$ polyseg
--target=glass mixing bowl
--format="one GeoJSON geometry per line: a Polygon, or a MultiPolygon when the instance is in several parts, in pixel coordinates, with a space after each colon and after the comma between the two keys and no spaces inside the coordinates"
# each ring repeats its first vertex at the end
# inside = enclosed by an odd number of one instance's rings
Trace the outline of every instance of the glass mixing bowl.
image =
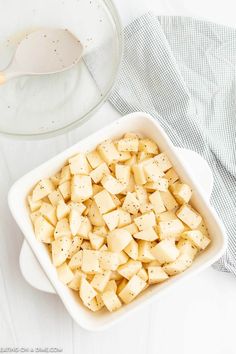
{"type": "Polygon", "coordinates": [[[1,25],[0,42],[0,71],[6,67],[11,59],[17,45],[26,34],[41,28],[66,28],[79,38],[83,45],[84,49],[83,57],[79,64],[71,69],[58,74],[39,76],[29,76],[13,79],[4,85],[0,86],[0,132],[13,136],[34,138],[59,134],[85,121],[93,111],[99,107],[107,98],[114,84],[121,60],[122,52],[122,33],[120,21],[113,3],[109,0],[49,0],[45,1],[35,0],[0,0],[0,21],[1,25]]]}

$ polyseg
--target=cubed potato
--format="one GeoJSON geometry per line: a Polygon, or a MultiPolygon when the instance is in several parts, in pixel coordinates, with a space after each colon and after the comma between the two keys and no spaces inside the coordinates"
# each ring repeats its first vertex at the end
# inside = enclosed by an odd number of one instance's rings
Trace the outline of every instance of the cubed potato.
{"type": "Polygon", "coordinates": [[[166,172],[168,170],[172,167],[172,165],[167,156],[165,153],[161,153],[154,157],[154,160],[157,165],[160,169],[161,170],[164,172],[166,172]]]}
{"type": "Polygon", "coordinates": [[[68,216],[70,212],[70,207],[63,201],[65,200],[61,200],[57,205],[56,210],[56,215],[58,220],[60,220],[67,217],[68,216]]]}
{"type": "Polygon", "coordinates": [[[91,286],[95,289],[100,292],[103,292],[108,283],[110,278],[111,272],[110,270],[104,270],[106,271],[101,271],[103,272],[99,274],[95,274],[91,282],[91,286]]]}
{"type": "Polygon", "coordinates": [[[118,253],[119,259],[119,265],[123,265],[123,264],[127,263],[128,259],[129,261],[129,256],[123,251],[122,251],[118,253]]]}
{"type": "Polygon", "coordinates": [[[153,284],[162,282],[168,279],[168,275],[163,269],[161,266],[150,266],[147,268],[148,272],[148,278],[149,284],[153,284]]]}
{"type": "Polygon", "coordinates": [[[119,151],[125,151],[134,152],[138,152],[139,144],[139,139],[136,137],[132,137],[134,138],[126,138],[120,139],[117,143],[118,152],[119,151]]]}
{"type": "Polygon", "coordinates": [[[92,179],[94,183],[99,183],[102,179],[105,176],[110,174],[110,171],[106,163],[104,162],[90,172],[90,176],[92,179]]]}
{"type": "Polygon", "coordinates": [[[115,176],[118,181],[124,186],[127,186],[129,184],[131,169],[129,165],[125,165],[117,164],[115,166],[115,176]]]}
{"type": "Polygon", "coordinates": [[[60,191],[59,190],[55,190],[48,195],[48,199],[49,199],[52,205],[56,207],[60,201],[64,201],[63,197],[60,191]]]}
{"type": "Polygon", "coordinates": [[[153,255],[160,263],[161,264],[175,261],[179,254],[180,253],[178,249],[172,241],[168,240],[161,240],[157,245],[153,247],[151,251],[153,255]]]}
{"type": "Polygon", "coordinates": [[[153,191],[157,190],[162,191],[167,191],[168,189],[168,180],[165,178],[159,178],[157,181],[153,182],[149,182],[144,185],[145,188],[149,191],[153,191]]]}
{"type": "Polygon", "coordinates": [[[125,230],[126,230],[132,235],[133,235],[138,232],[138,229],[135,223],[132,223],[123,227],[121,228],[125,230]]]}
{"type": "Polygon", "coordinates": [[[179,204],[183,204],[188,203],[191,198],[192,194],[192,191],[189,185],[181,183],[177,183],[173,189],[172,193],[179,204]]]}
{"type": "Polygon", "coordinates": [[[140,212],[143,214],[147,213],[153,210],[154,210],[154,208],[152,204],[150,203],[144,203],[140,205],[140,212]]]}
{"type": "Polygon", "coordinates": [[[71,176],[70,167],[71,166],[68,165],[64,166],[61,170],[61,171],[59,183],[59,185],[62,184],[67,181],[71,180],[71,176]]]}
{"type": "Polygon", "coordinates": [[[94,199],[101,214],[104,214],[116,208],[116,205],[113,200],[111,196],[106,189],[101,192],[97,193],[94,197],[94,199]]]}
{"type": "Polygon", "coordinates": [[[101,270],[99,264],[99,255],[100,255],[99,251],[89,250],[85,250],[85,249],[83,250],[82,261],[81,270],[86,273],[91,274],[95,274],[100,272],[101,270]]]}
{"type": "Polygon", "coordinates": [[[81,215],[78,209],[76,208],[71,208],[71,210],[69,216],[69,223],[71,232],[74,237],[78,232],[80,228],[81,224],[81,215]]]}
{"type": "Polygon", "coordinates": [[[114,144],[111,140],[106,140],[99,145],[97,149],[102,159],[109,165],[118,161],[119,159],[119,154],[114,144]]]}
{"type": "Polygon", "coordinates": [[[119,294],[127,284],[128,282],[128,280],[124,278],[122,278],[122,279],[118,284],[116,293],[119,294]]]}
{"type": "Polygon", "coordinates": [[[142,262],[145,263],[151,262],[151,261],[155,260],[155,258],[151,251],[152,249],[151,242],[142,240],[141,239],[138,243],[138,257],[137,259],[142,262]]]}
{"type": "Polygon", "coordinates": [[[153,206],[153,210],[155,211],[156,216],[158,216],[158,215],[166,210],[165,206],[161,197],[160,191],[156,191],[150,195],[149,198],[150,201],[153,206]]]}
{"type": "Polygon", "coordinates": [[[67,284],[69,288],[73,289],[71,290],[79,291],[81,282],[81,277],[87,278],[86,277],[86,275],[82,272],[80,270],[76,270],[76,271],[72,280],[67,284]]]}
{"type": "Polygon", "coordinates": [[[138,154],[137,158],[138,162],[141,162],[146,160],[152,158],[154,154],[143,152],[145,151],[139,151],[138,154]]]}
{"type": "Polygon", "coordinates": [[[181,220],[192,229],[196,229],[201,223],[202,219],[201,215],[194,210],[190,205],[186,204],[187,205],[182,205],[176,213],[177,217],[181,220]]]}
{"type": "Polygon", "coordinates": [[[35,235],[37,239],[38,240],[45,243],[51,243],[54,239],[54,228],[43,216],[39,215],[35,220],[34,223],[34,227],[35,235]]]}
{"type": "Polygon", "coordinates": [[[89,238],[89,234],[92,230],[92,226],[90,221],[88,217],[81,216],[81,222],[78,232],[77,232],[79,236],[83,237],[83,238],[88,240],[89,238]]]}
{"type": "Polygon", "coordinates": [[[138,212],[140,208],[140,204],[136,197],[132,194],[133,193],[128,192],[125,198],[124,203],[123,202],[122,208],[131,214],[136,215],[138,212]]]}
{"type": "Polygon", "coordinates": [[[65,237],[60,237],[54,241],[52,243],[52,255],[53,265],[57,267],[61,265],[61,264],[65,262],[68,256],[72,241],[70,237],[67,237],[63,236],[65,237]]]}
{"type": "Polygon", "coordinates": [[[69,181],[67,181],[59,185],[59,191],[60,191],[62,195],[64,200],[66,201],[70,200],[71,196],[71,182],[69,181]]]}
{"type": "Polygon", "coordinates": [[[137,276],[138,276],[143,280],[146,282],[147,280],[148,282],[148,275],[147,271],[143,268],[141,268],[137,274],[137,276]]]}
{"type": "Polygon", "coordinates": [[[76,237],[73,237],[70,249],[69,248],[68,258],[71,259],[73,255],[79,251],[80,249],[80,247],[83,241],[83,238],[79,236],[74,236],[76,237]]]}
{"type": "Polygon", "coordinates": [[[81,277],[81,281],[79,294],[81,299],[85,305],[90,303],[93,298],[97,295],[97,293],[90,284],[84,277],[81,277]]]}
{"type": "Polygon", "coordinates": [[[133,175],[130,175],[129,183],[128,184],[121,193],[121,194],[126,195],[127,195],[128,192],[132,193],[135,192],[135,183],[133,175]]]}
{"type": "Polygon", "coordinates": [[[174,220],[178,219],[176,215],[173,211],[167,211],[165,212],[164,212],[158,215],[158,222],[167,221],[174,220]]]}
{"type": "Polygon", "coordinates": [[[112,271],[110,278],[110,280],[120,281],[123,277],[116,271],[112,271]]]}
{"type": "Polygon", "coordinates": [[[131,153],[131,157],[123,163],[126,165],[132,166],[131,167],[137,163],[137,157],[135,153],[131,153]]]}
{"type": "Polygon", "coordinates": [[[89,163],[94,170],[96,168],[103,163],[103,161],[100,156],[98,152],[96,150],[92,150],[94,151],[89,152],[86,156],[89,163]]]}
{"type": "Polygon", "coordinates": [[[126,187],[115,178],[111,175],[107,175],[102,178],[101,183],[104,188],[105,189],[111,194],[113,195],[120,194],[125,188],[126,187]]]}
{"type": "Polygon", "coordinates": [[[187,255],[186,254],[182,254],[174,261],[164,265],[163,268],[166,273],[171,276],[178,274],[184,271],[189,267],[190,267],[192,263],[192,259],[187,255]]]}
{"type": "Polygon", "coordinates": [[[172,238],[178,240],[180,236],[185,229],[185,227],[183,223],[178,219],[173,219],[175,220],[161,221],[160,221],[157,227],[159,236],[161,240],[168,238],[172,238]]]}
{"type": "Polygon", "coordinates": [[[166,180],[167,178],[170,186],[171,185],[175,183],[175,182],[179,180],[179,177],[175,170],[172,168],[171,168],[166,172],[165,176],[166,180]]]}
{"type": "Polygon", "coordinates": [[[71,232],[68,220],[69,219],[66,218],[59,220],[56,225],[54,233],[55,240],[56,239],[64,236],[71,237],[71,232]]]}
{"type": "Polygon", "coordinates": [[[159,179],[164,176],[164,174],[155,163],[156,162],[152,161],[151,162],[146,164],[146,162],[143,166],[144,173],[147,180],[147,182],[158,182],[159,179]]]}
{"type": "Polygon", "coordinates": [[[95,201],[92,201],[92,203],[88,211],[88,217],[92,225],[97,226],[101,226],[105,225],[105,223],[101,213],[100,212],[97,205],[95,201]]]}
{"type": "MultiPolygon", "coordinates": [[[[118,162],[125,162],[131,158],[131,153],[127,151],[118,151],[119,159],[118,157],[118,162]]],[[[115,145],[117,149],[117,144],[115,144],[115,145]]]]}
{"type": "Polygon", "coordinates": [[[121,208],[118,209],[119,216],[118,227],[121,228],[125,226],[130,224],[132,222],[130,213],[129,213],[121,208]]]}
{"type": "Polygon", "coordinates": [[[140,261],[136,261],[132,259],[131,259],[126,263],[124,264],[119,266],[117,270],[119,274],[121,274],[124,278],[128,279],[128,280],[132,278],[132,276],[136,274],[142,267],[142,263],[140,261]]]}
{"type": "Polygon", "coordinates": [[[36,212],[30,213],[30,218],[34,226],[36,220],[40,215],[41,217],[41,212],[40,214],[39,210],[34,211],[36,212]]]}
{"type": "Polygon", "coordinates": [[[86,158],[85,154],[81,153],[78,153],[78,154],[69,159],[69,164],[70,170],[72,175],[78,175],[76,174],[84,175],[88,175],[90,170],[89,165],[86,158]]]}
{"type": "Polygon", "coordinates": [[[135,190],[137,198],[141,205],[145,203],[148,203],[148,196],[147,191],[144,187],[140,185],[136,185],[135,188],[135,190]]]}
{"type": "Polygon", "coordinates": [[[119,264],[119,256],[117,253],[106,251],[99,251],[100,253],[100,265],[101,269],[106,270],[115,270],[118,268],[119,264]]]}
{"type": "Polygon", "coordinates": [[[136,275],[134,275],[129,281],[123,289],[119,292],[119,296],[122,300],[123,302],[127,304],[133,300],[146,286],[146,282],[138,276],[136,275]]]}
{"type": "Polygon", "coordinates": [[[138,256],[138,244],[133,238],[128,245],[124,248],[124,250],[127,254],[128,256],[134,260],[137,260],[138,256]]]}
{"type": "Polygon", "coordinates": [[[198,249],[191,241],[187,239],[182,238],[178,241],[177,246],[178,250],[179,248],[180,254],[184,254],[189,256],[192,260],[195,257],[198,251],[198,249]]]}
{"type": "Polygon", "coordinates": [[[117,198],[119,197],[115,195],[111,195],[111,197],[113,201],[117,208],[118,207],[121,205],[121,202],[119,198],[117,198]]]}
{"type": "Polygon", "coordinates": [[[72,177],[71,184],[71,200],[74,202],[82,202],[92,197],[93,193],[91,178],[90,176],[80,175],[75,175],[72,177]]]}
{"type": "Polygon", "coordinates": [[[119,210],[115,210],[103,215],[103,218],[109,230],[111,231],[117,228],[119,223],[119,210]]]}
{"type": "Polygon", "coordinates": [[[93,229],[93,233],[95,233],[100,236],[106,237],[108,233],[108,230],[106,226],[94,226],[93,229]]]}
{"type": "Polygon", "coordinates": [[[132,169],[134,176],[135,183],[138,185],[144,185],[147,181],[147,179],[144,171],[143,166],[142,164],[134,164],[133,166],[132,164],[132,169]]]}
{"type": "Polygon", "coordinates": [[[105,291],[101,296],[104,303],[107,309],[111,312],[116,310],[120,308],[122,305],[118,297],[114,291],[105,291]]]}
{"type": "Polygon", "coordinates": [[[156,226],[156,220],[155,215],[151,210],[151,212],[144,214],[141,215],[141,216],[134,218],[134,221],[137,226],[140,232],[154,226],[155,224],[156,226]]]}
{"type": "Polygon", "coordinates": [[[101,248],[101,247],[105,242],[105,241],[104,237],[91,232],[89,232],[89,238],[91,245],[94,250],[97,250],[101,248]]]}
{"type": "Polygon", "coordinates": [[[153,228],[154,227],[149,227],[144,230],[134,234],[133,237],[136,239],[144,240],[149,241],[153,241],[158,239],[158,235],[157,234],[153,228]]]}
{"type": "Polygon", "coordinates": [[[100,294],[97,294],[95,298],[97,303],[97,311],[98,311],[104,307],[104,303],[100,294]]]}
{"type": "Polygon", "coordinates": [[[190,230],[192,231],[187,231],[182,234],[182,237],[190,241],[199,249],[204,249],[209,245],[210,241],[211,240],[200,231],[198,230],[190,230]]]}
{"type": "Polygon", "coordinates": [[[115,280],[109,280],[104,290],[104,292],[111,291],[115,292],[116,294],[117,289],[117,285],[115,280]]]}
{"type": "Polygon", "coordinates": [[[34,212],[40,208],[42,204],[42,200],[33,201],[32,197],[30,194],[27,199],[28,199],[28,202],[31,212],[34,212]]]}
{"type": "Polygon", "coordinates": [[[153,140],[146,138],[139,140],[139,151],[142,151],[146,153],[153,154],[158,154],[158,147],[156,143],[153,140]]]}
{"type": "Polygon", "coordinates": [[[58,277],[62,283],[66,284],[70,283],[73,279],[74,278],[74,274],[65,261],[64,263],[57,267],[57,271],[58,277]]]}
{"type": "Polygon", "coordinates": [[[122,229],[116,229],[109,233],[109,234],[107,237],[107,241],[108,249],[112,252],[120,252],[131,242],[132,238],[131,234],[126,230],[122,229]]]}
{"type": "Polygon", "coordinates": [[[160,192],[163,203],[167,210],[171,211],[176,210],[179,206],[177,202],[169,190],[168,191],[162,192],[160,192]]]}
{"type": "Polygon", "coordinates": [[[55,190],[55,188],[51,180],[49,179],[44,179],[40,180],[33,190],[32,195],[32,201],[35,202],[47,196],[53,191],[55,190]]]}
{"type": "Polygon", "coordinates": [[[50,179],[54,185],[55,188],[57,188],[60,182],[61,171],[60,173],[60,171],[58,172],[50,178],[50,179]]]}
{"type": "Polygon", "coordinates": [[[54,226],[55,226],[57,222],[56,210],[57,209],[50,204],[45,202],[43,202],[39,210],[39,211],[44,218],[54,226]]]}
{"type": "Polygon", "coordinates": [[[69,264],[69,267],[73,270],[78,269],[80,268],[82,264],[83,250],[80,250],[74,254],[70,260],[68,266],[69,264]]]}

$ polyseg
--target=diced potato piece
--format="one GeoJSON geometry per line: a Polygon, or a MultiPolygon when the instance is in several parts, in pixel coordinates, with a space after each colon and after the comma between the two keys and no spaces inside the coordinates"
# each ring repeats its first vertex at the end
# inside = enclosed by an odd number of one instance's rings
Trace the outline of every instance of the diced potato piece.
{"type": "Polygon", "coordinates": [[[153,284],[162,282],[168,279],[168,275],[163,269],[161,266],[151,266],[147,268],[148,272],[148,276],[149,284],[153,284]]]}
{"type": "Polygon", "coordinates": [[[118,253],[119,259],[119,265],[121,265],[127,263],[127,262],[129,259],[128,255],[123,251],[122,251],[118,253]]]}
{"type": "Polygon", "coordinates": [[[103,161],[100,156],[98,152],[96,150],[92,150],[94,151],[89,152],[86,156],[89,163],[94,170],[96,168],[103,163],[103,161]]]}
{"type": "Polygon", "coordinates": [[[110,278],[111,272],[110,270],[106,270],[99,274],[95,274],[91,282],[91,286],[95,289],[100,292],[103,292],[108,283],[110,278]]]}
{"type": "Polygon", "coordinates": [[[100,212],[95,201],[93,201],[88,211],[88,217],[92,225],[97,226],[101,226],[105,225],[104,220],[101,213],[100,212]]]}
{"type": "Polygon", "coordinates": [[[69,216],[69,223],[71,232],[74,237],[78,232],[80,228],[81,224],[81,215],[78,209],[76,208],[71,208],[71,210],[69,216]]]}
{"type": "Polygon", "coordinates": [[[117,289],[117,285],[115,280],[112,280],[108,281],[108,282],[104,290],[104,292],[111,291],[115,292],[116,294],[117,289]]]}
{"type": "Polygon", "coordinates": [[[79,236],[75,236],[72,240],[72,242],[71,246],[69,250],[68,257],[69,259],[73,257],[72,256],[80,250],[80,247],[83,241],[83,238],[79,236]]]}
{"type": "Polygon", "coordinates": [[[98,250],[104,243],[105,241],[104,237],[101,236],[94,233],[89,232],[89,238],[91,245],[94,250],[98,250]]]}
{"type": "Polygon", "coordinates": [[[107,241],[108,249],[112,252],[120,252],[131,242],[132,238],[131,234],[126,230],[122,229],[116,229],[109,233],[109,234],[107,237],[107,241]]]}
{"type": "Polygon", "coordinates": [[[30,214],[30,217],[33,224],[35,224],[36,219],[40,216],[42,215],[40,214],[39,210],[36,210],[36,211],[30,214]]]}
{"type": "Polygon", "coordinates": [[[202,218],[199,213],[198,213],[189,205],[182,205],[179,210],[177,210],[176,214],[179,219],[180,219],[187,225],[192,229],[196,229],[200,224],[202,220],[202,218]]]}
{"type": "Polygon", "coordinates": [[[71,237],[71,232],[69,224],[68,219],[64,218],[64,219],[59,220],[56,225],[55,232],[54,230],[54,235],[55,239],[59,238],[64,236],[71,237]]]}
{"type": "Polygon", "coordinates": [[[136,274],[142,267],[142,263],[140,261],[136,261],[131,259],[126,263],[124,264],[119,266],[117,270],[119,274],[121,274],[124,278],[128,279],[128,280],[132,278],[132,276],[136,274]]]}
{"type": "Polygon", "coordinates": [[[78,251],[78,252],[73,255],[68,265],[69,265],[69,266],[72,270],[80,268],[82,264],[83,251],[81,250],[78,251]]]}
{"type": "Polygon", "coordinates": [[[109,230],[111,231],[117,228],[119,223],[119,210],[115,210],[103,215],[103,218],[109,230]]]}
{"type": "Polygon", "coordinates": [[[141,205],[145,203],[148,203],[148,195],[146,190],[145,187],[138,185],[135,186],[135,190],[137,197],[137,198],[141,205]]]}
{"type": "Polygon", "coordinates": [[[71,166],[67,165],[62,168],[60,176],[59,185],[62,184],[67,181],[71,180],[71,176],[70,167],[71,166]]]}
{"type": "Polygon", "coordinates": [[[194,245],[200,249],[204,249],[209,245],[210,241],[210,239],[204,235],[203,235],[201,231],[197,230],[190,230],[192,231],[187,231],[182,234],[182,237],[186,239],[191,241],[194,245]]]}
{"type": "Polygon", "coordinates": [[[90,176],[95,183],[99,183],[102,179],[105,176],[110,174],[110,171],[106,163],[104,162],[101,164],[92,171],[90,172],[90,176]]]}
{"type": "Polygon", "coordinates": [[[178,219],[173,219],[175,220],[164,221],[160,221],[157,227],[158,229],[159,236],[161,240],[168,238],[178,239],[182,233],[185,229],[185,227],[182,222],[178,219]]]}
{"type": "Polygon", "coordinates": [[[121,208],[118,209],[119,216],[118,227],[121,228],[125,226],[130,224],[132,220],[131,221],[131,217],[129,213],[121,208]]]}
{"type": "Polygon", "coordinates": [[[85,239],[89,239],[89,234],[92,230],[92,226],[88,217],[81,216],[81,223],[78,231],[78,235],[83,237],[85,239]]]}
{"type": "Polygon", "coordinates": [[[152,140],[147,138],[143,139],[142,138],[139,142],[139,151],[142,151],[146,153],[157,154],[158,154],[158,147],[156,143],[152,140]]]}
{"type": "Polygon", "coordinates": [[[179,255],[180,252],[173,242],[169,240],[161,240],[157,245],[152,248],[152,253],[154,256],[160,263],[161,264],[175,261],[175,260],[179,255]]]}
{"type": "Polygon", "coordinates": [[[112,271],[110,278],[110,280],[113,280],[118,281],[122,279],[122,276],[116,271],[112,271]]]}
{"type": "Polygon", "coordinates": [[[50,243],[53,241],[54,237],[54,227],[41,215],[37,217],[36,218],[34,222],[34,228],[36,239],[45,243],[50,243]]]}
{"type": "Polygon", "coordinates": [[[60,171],[58,172],[53,176],[50,178],[52,182],[53,183],[55,188],[57,188],[60,182],[60,175],[61,175],[60,171]]]}
{"type": "Polygon", "coordinates": [[[122,208],[131,214],[136,215],[138,212],[140,208],[140,204],[136,197],[132,194],[133,193],[128,192],[125,198],[124,203],[123,202],[122,208]]]}
{"type": "Polygon", "coordinates": [[[180,254],[184,254],[189,256],[192,260],[195,257],[198,251],[197,247],[190,241],[187,239],[185,239],[181,238],[178,243],[177,246],[180,252],[180,254]]]}
{"type": "Polygon", "coordinates": [[[98,311],[104,307],[104,303],[100,294],[97,294],[95,298],[97,303],[97,311],[98,311]]]}
{"type": "Polygon", "coordinates": [[[172,166],[172,165],[167,156],[165,153],[162,153],[158,154],[158,155],[154,157],[154,160],[160,169],[164,172],[165,172],[171,168],[172,166]]]}
{"type": "Polygon", "coordinates": [[[97,293],[90,284],[84,277],[81,277],[80,292],[80,297],[84,304],[90,304],[91,300],[97,295],[97,293]]]}
{"type": "Polygon", "coordinates": [[[94,226],[93,231],[95,233],[100,236],[106,237],[108,233],[108,230],[106,226],[94,226]]]}
{"type": "Polygon", "coordinates": [[[116,195],[111,195],[111,197],[113,201],[116,206],[117,207],[121,205],[121,201],[119,199],[116,195]]]}
{"type": "Polygon", "coordinates": [[[109,165],[119,160],[119,154],[114,144],[111,140],[107,140],[105,141],[99,145],[97,149],[100,155],[105,162],[109,165]]]}
{"type": "Polygon", "coordinates": [[[65,200],[61,200],[57,205],[56,210],[57,219],[60,220],[67,217],[68,216],[70,212],[70,207],[63,201],[65,200]]]}
{"type": "Polygon", "coordinates": [[[149,197],[150,202],[152,203],[154,211],[157,217],[158,215],[166,210],[165,206],[161,197],[161,195],[159,191],[155,191],[157,192],[152,193],[149,197]]]}
{"type": "Polygon", "coordinates": [[[150,182],[146,183],[144,187],[148,190],[152,190],[167,191],[168,189],[168,180],[165,178],[159,178],[158,180],[154,182],[150,182]]]}
{"type": "Polygon", "coordinates": [[[141,151],[139,152],[138,153],[138,162],[140,162],[144,161],[153,157],[153,154],[144,152],[145,151],[141,151]]]}
{"type": "Polygon", "coordinates": [[[73,279],[74,278],[74,274],[69,267],[65,261],[64,263],[57,267],[57,271],[58,277],[62,283],[66,284],[70,283],[73,279]]]}
{"type": "Polygon", "coordinates": [[[143,214],[151,211],[155,209],[152,208],[154,208],[152,204],[150,203],[143,203],[145,204],[141,204],[140,209],[141,213],[143,214]]]}
{"type": "Polygon", "coordinates": [[[135,190],[135,183],[133,175],[130,175],[129,183],[128,184],[125,188],[121,193],[122,194],[126,195],[128,192],[133,193],[135,190]]]}
{"type": "Polygon", "coordinates": [[[55,188],[51,180],[49,179],[43,179],[38,182],[38,183],[35,187],[32,193],[32,201],[35,202],[41,199],[42,199],[50,194],[55,188]]]}
{"type": "Polygon", "coordinates": [[[84,249],[83,251],[82,262],[81,268],[83,272],[90,274],[95,274],[100,272],[99,259],[99,251],[89,250],[84,249]]]}
{"type": "Polygon", "coordinates": [[[171,275],[175,275],[180,273],[184,271],[189,267],[190,267],[192,263],[192,259],[187,255],[185,254],[181,254],[176,260],[170,263],[164,265],[163,268],[166,273],[171,276],[171,275]]]}
{"type": "Polygon", "coordinates": [[[117,294],[119,294],[127,284],[128,282],[128,280],[124,278],[122,278],[122,279],[118,284],[117,289],[116,293],[117,291],[117,294]]]}
{"type": "Polygon", "coordinates": [[[59,190],[55,190],[49,194],[48,197],[52,205],[56,207],[60,201],[64,201],[63,197],[60,191],[59,190]]]}
{"type": "Polygon", "coordinates": [[[69,181],[67,181],[59,185],[59,191],[60,191],[62,195],[64,200],[67,201],[70,199],[71,195],[71,182],[69,181]]]}
{"type": "Polygon", "coordinates": [[[128,256],[134,260],[137,260],[138,256],[138,244],[133,238],[128,245],[124,248],[124,250],[127,254],[128,256]]]}
{"type": "Polygon", "coordinates": [[[192,195],[192,191],[190,187],[186,184],[181,183],[177,183],[174,188],[172,192],[175,198],[178,202],[178,203],[183,204],[188,203],[192,195]]]}
{"type": "Polygon", "coordinates": [[[104,303],[107,309],[111,312],[116,310],[120,308],[122,305],[118,297],[114,291],[105,291],[101,296],[104,303]]]}
{"type": "Polygon", "coordinates": [[[136,275],[134,275],[129,281],[119,294],[119,296],[122,300],[126,304],[132,301],[146,286],[146,282],[138,276],[136,275]]]}
{"type": "Polygon", "coordinates": [[[138,217],[134,218],[134,221],[140,231],[142,231],[149,228],[150,227],[154,227],[152,226],[156,225],[156,220],[155,215],[151,210],[151,212],[144,214],[138,217]]]}
{"type": "Polygon", "coordinates": [[[177,180],[178,182],[179,177],[175,170],[172,168],[171,168],[166,172],[165,177],[166,178],[168,179],[169,185],[170,185],[174,184],[177,180]]]}
{"type": "Polygon", "coordinates": [[[138,232],[138,229],[135,223],[132,223],[128,225],[123,227],[122,229],[126,230],[132,235],[133,235],[138,232]]]}
{"type": "Polygon", "coordinates": [[[69,165],[72,176],[73,175],[79,174],[84,175],[88,175],[89,173],[90,168],[85,155],[83,153],[79,153],[73,157],[69,159],[69,165]]]}
{"type": "Polygon", "coordinates": [[[74,202],[82,202],[90,198],[93,194],[93,192],[91,178],[90,176],[80,175],[75,175],[72,177],[71,186],[71,200],[74,202]]]}
{"type": "Polygon", "coordinates": [[[117,164],[115,166],[115,174],[116,178],[122,185],[127,186],[129,184],[131,169],[129,165],[125,165],[117,164]]]}
{"type": "Polygon", "coordinates": [[[159,222],[166,221],[174,220],[178,219],[175,213],[171,211],[167,211],[165,212],[164,212],[160,214],[159,213],[158,220],[159,222]]]}
{"type": "Polygon", "coordinates": [[[128,132],[124,134],[123,138],[138,138],[139,140],[139,135],[137,133],[133,132],[128,132]]]}
{"type": "Polygon", "coordinates": [[[111,252],[107,251],[99,251],[100,253],[100,267],[104,270],[115,270],[118,268],[119,264],[119,257],[118,253],[111,252]]]}
{"type": "Polygon", "coordinates": [[[69,252],[72,242],[71,238],[67,237],[61,237],[52,242],[52,258],[54,266],[58,267],[59,266],[66,261],[66,260],[68,256],[69,252]]]}
{"type": "Polygon", "coordinates": [[[149,241],[153,241],[158,239],[158,236],[152,227],[149,227],[144,230],[134,234],[133,237],[137,239],[149,241]]]}
{"type": "Polygon", "coordinates": [[[127,151],[118,151],[119,158],[118,159],[119,162],[124,162],[130,159],[131,157],[131,153],[127,151]]]}
{"type": "Polygon", "coordinates": [[[130,158],[126,161],[125,162],[124,164],[127,165],[131,166],[131,167],[135,164],[137,163],[137,157],[135,153],[132,153],[130,158]]]}
{"type": "Polygon", "coordinates": [[[108,176],[104,176],[101,181],[102,186],[111,194],[113,195],[121,193],[124,189],[126,187],[115,178],[111,175],[106,175],[108,176]]]}
{"type": "Polygon", "coordinates": [[[132,169],[134,176],[135,183],[138,185],[144,185],[147,181],[147,180],[146,176],[144,172],[143,165],[141,164],[134,164],[133,166],[132,164],[132,169]]]}
{"type": "Polygon", "coordinates": [[[143,280],[146,282],[148,279],[148,275],[147,271],[143,268],[141,268],[137,274],[137,276],[138,276],[143,280]]]}
{"type": "Polygon", "coordinates": [[[39,210],[39,211],[44,218],[54,226],[55,226],[57,222],[56,211],[55,206],[54,208],[51,204],[44,202],[43,202],[39,210]]]}
{"type": "Polygon", "coordinates": [[[34,212],[40,208],[42,204],[42,200],[33,201],[32,196],[29,195],[27,199],[28,199],[28,202],[31,212],[34,212]]]}
{"type": "Polygon", "coordinates": [[[155,260],[155,258],[152,253],[151,251],[152,249],[151,244],[152,243],[147,241],[141,240],[138,243],[138,260],[145,263],[150,262],[154,260],[155,260]]]}
{"type": "Polygon", "coordinates": [[[169,190],[165,192],[160,192],[163,203],[165,206],[167,210],[171,211],[177,209],[179,206],[177,202],[169,190]]]}
{"type": "Polygon", "coordinates": [[[74,275],[74,278],[67,284],[69,288],[70,288],[76,291],[79,291],[81,282],[81,277],[87,278],[86,277],[86,275],[82,272],[79,270],[77,270],[74,275]]]}
{"type": "Polygon", "coordinates": [[[108,190],[104,190],[101,192],[97,193],[94,197],[94,199],[96,203],[101,214],[104,214],[116,208],[116,206],[111,196],[107,191],[108,190]]]}
{"type": "Polygon", "coordinates": [[[145,175],[148,182],[158,182],[159,179],[164,176],[164,174],[159,168],[155,162],[149,162],[151,163],[144,164],[143,168],[144,172],[145,175]]]}
{"type": "Polygon", "coordinates": [[[134,152],[138,152],[139,142],[138,138],[134,137],[135,138],[124,138],[119,140],[117,144],[118,151],[125,151],[134,152]]]}

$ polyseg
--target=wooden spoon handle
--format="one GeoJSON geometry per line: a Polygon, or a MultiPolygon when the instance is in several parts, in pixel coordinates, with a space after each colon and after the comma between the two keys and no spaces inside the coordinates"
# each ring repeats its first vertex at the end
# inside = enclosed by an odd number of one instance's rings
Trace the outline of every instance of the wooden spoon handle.
{"type": "Polygon", "coordinates": [[[6,81],[6,77],[4,73],[2,72],[0,72],[0,85],[4,84],[6,81]]]}

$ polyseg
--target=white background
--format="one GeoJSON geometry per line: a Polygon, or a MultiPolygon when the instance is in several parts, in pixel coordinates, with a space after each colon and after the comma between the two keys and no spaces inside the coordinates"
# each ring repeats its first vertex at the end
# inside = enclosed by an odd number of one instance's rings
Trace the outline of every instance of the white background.
{"type": "MultiPolygon", "coordinates": [[[[164,298],[140,311],[107,331],[99,333],[92,333],[84,331],[75,324],[67,313],[57,296],[42,293],[30,287],[24,280],[19,270],[18,258],[23,239],[7,208],[7,193],[11,185],[17,178],[78,140],[118,117],[118,113],[107,103],[86,124],[70,133],[51,139],[31,142],[23,141],[15,141],[4,137],[0,137],[0,298],[0,347],[10,346],[43,347],[47,346],[63,348],[63,352],[67,354],[118,354],[122,353],[139,354],[224,354],[235,354],[236,280],[232,275],[219,273],[211,269],[205,271],[164,298]]],[[[235,0],[229,0],[220,1],[208,0],[115,0],[124,25],[131,21],[136,16],[148,10],[152,10],[158,14],[182,15],[202,17],[220,23],[236,27],[235,6],[235,0]]]]}

